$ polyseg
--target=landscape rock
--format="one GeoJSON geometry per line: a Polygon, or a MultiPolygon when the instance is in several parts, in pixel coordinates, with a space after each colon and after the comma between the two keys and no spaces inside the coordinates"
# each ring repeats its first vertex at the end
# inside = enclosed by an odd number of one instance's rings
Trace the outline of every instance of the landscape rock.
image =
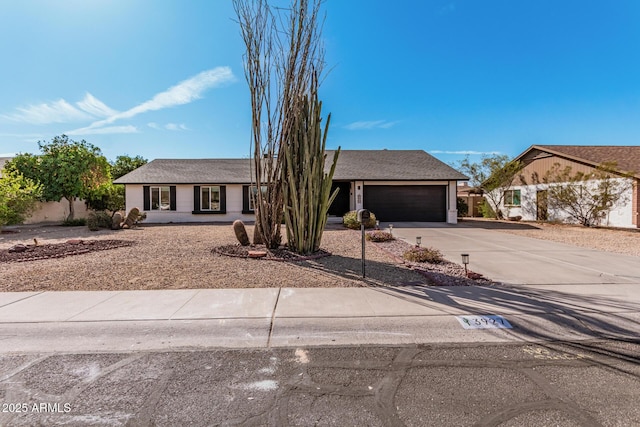
{"type": "Polygon", "coordinates": [[[267,255],[267,251],[251,250],[249,251],[248,252],[248,256],[251,258],[261,258],[266,256],[267,255]]]}
{"type": "Polygon", "coordinates": [[[28,248],[26,245],[20,244],[16,244],[8,249],[8,252],[13,253],[19,253],[24,252],[28,250],[28,248]]]}
{"type": "Polygon", "coordinates": [[[71,239],[66,241],[67,244],[76,245],[82,244],[83,242],[83,240],[81,239],[71,239]]]}

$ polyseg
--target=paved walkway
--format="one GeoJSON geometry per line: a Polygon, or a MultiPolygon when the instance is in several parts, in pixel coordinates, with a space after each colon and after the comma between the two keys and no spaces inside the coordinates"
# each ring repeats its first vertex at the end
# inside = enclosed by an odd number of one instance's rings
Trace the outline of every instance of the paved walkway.
{"type": "Polygon", "coordinates": [[[492,342],[559,340],[579,340],[604,337],[636,339],[640,334],[640,264],[638,258],[589,250],[487,230],[459,226],[405,223],[394,225],[394,235],[412,242],[420,235],[424,244],[438,248],[452,261],[459,261],[460,252],[470,253],[470,268],[505,285],[490,287],[441,287],[411,286],[379,288],[294,289],[290,288],[88,292],[44,292],[0,293],[0,352],[51,351],[115,351],[215,347],[279,347],[309,345],[330,345],[492,342]],[[501,315],[512,328],[495,328],[495,320],[469,317],[501,315]],[[470,327],[492,327],[484,329],[464,329],[470,327]]]}

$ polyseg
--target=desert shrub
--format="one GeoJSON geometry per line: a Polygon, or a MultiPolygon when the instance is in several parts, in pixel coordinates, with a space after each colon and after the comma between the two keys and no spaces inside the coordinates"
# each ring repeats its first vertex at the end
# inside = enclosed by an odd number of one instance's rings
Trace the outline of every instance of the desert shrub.
{"type": "Polygon", "coordinates": [[[469,208],[468,204],[463,198],[459,197],[458,197],[456,203],[456,207],[458,212],[458,216],[461,217],[466,216],[469,212],[469,208]]]}
{"type": "Polygon", "coordinates": [[[384,231],[380,230],[372,230],[374,231],[367,232],[365,236],[367,240],[375,242],[383,242],[387,241],[394,240],[394,239],[393,235],[389,232],[384,231]]]}
{"type": "Polygon", "coordinates": [[[415,247],[406,251],[403,256],[406,260],[414,262],[426,262],[436,264],[443,262],[444,260],[442,253],[436,249],[427,247],[415,247]]]}
{"type": "Polygon", "coordinates": [[[73,219],[65,219],[62,224],[64,226],[83,226],[87,225],[86,219],[84,218],[77,218],[73,219]]]}
{"type": "Polygon", "coordinates": [[[483,204],[478,207],[479,212],[483,217],[484,218],[489,218],[493,219],[497,218],[497,214],[495,210],[493,208],[487,201],[488,200],[484,200],[483,204]]]}
{"type": "MultiPolygon", "coordinates": [[[[343,218],[343,225],[348,228],[353,229],[360,229],[361,225],[357,218],[357,211],[353,210],[345,214],[343,218]]],[[[374,228],[376,224],[376,219],[375,214],[371,213],[369,221],[365,225],[365,229],[374,228]]]]}
{"type": "Polygon", "coordinates": [[[88,228],[92,231],[96,231],[102,228],[105,229],[112,229],[112,218],[107,212],[103,211],[97,211],[89,214],[86,221],[88,228]]]}

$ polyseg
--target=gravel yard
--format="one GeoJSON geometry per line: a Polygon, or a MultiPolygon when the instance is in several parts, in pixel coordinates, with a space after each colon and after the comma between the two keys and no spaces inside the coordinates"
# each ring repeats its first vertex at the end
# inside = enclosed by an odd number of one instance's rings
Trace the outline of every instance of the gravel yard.
{"type": "MultiPolygon", "coordinates": [[[[436,284],[441,285],[491,285],[485,280],[470,280],[463,277],[462,267],[452,263],[435,264],[431,265],[403,263],[400,258],[407,245],[399,241],[374,244],[367,241],[366,254],[366,280],[361,279],[361,244],[359,231],[345,229],[338,225],[329,225],[323,237],[323,249],[331,252],[331,256],[303,261],[289,262],[228,257],[212,253],[213,248],[223,245],[236,244],[231,225],[192,224],[186,225],[144,225],[136,229],[92,232],[85,227],[37,226],[16,227],[17,233],[0,233],[0,256],[10,247],[17,244],[33,245],[36,238],[39,245],[61,244],[73,239],[104,241],[106,250],[94,251],[65,257],[23,262],[7,262],[8,257],[0,257],[0,291],[184,289],[207,288],[304,287],[350,287],[372,285],[436,284]],[[108,241],[119,241],[119,247],[109,248],[108,241]],[[424,270],[422,274],[408,267],[424,270]]],[[[640,232],[632,230],[617,230],[548,224],[471,220],[465,220],[459,226],[488,228],[503,232],[640,257],[640,232]]],[[[77,246],[82,250],[98,245],[77,246]]],[[[252,226],[247,230],[252,236],[252,226]]]]}
{"type": "MultiPolygon", "coordinates": [[[[400,264],[391,256],[371,243],[367,243],[367,279],[362,281],[360,255],[361,245],[359,232],[332,225],[325,232],[322,246],[333,255],[315,260],[289,262],[236,258],[212,254],[211,249],[215,246],[236,243],[231,225],[173,225],[144,225],[136,229],[126,230],[89,232],[86,227],[61,227],[57,226],[19,227],[19,233],[4,233],[0,235],[0,250],[6,250],[14,244],[32,244],[35,237],[39,244],[63,243],[70,239],[94,239],[132,241],[131,246],[93,252],[59,258],[22,262],[0,262],[0,291],[102,290],[287,287],[349,287],[370,285],[394,285],[427,283],[424,276],[400,264]]],[[[247,230],[252,236],[252,226],[247,230]]]]}

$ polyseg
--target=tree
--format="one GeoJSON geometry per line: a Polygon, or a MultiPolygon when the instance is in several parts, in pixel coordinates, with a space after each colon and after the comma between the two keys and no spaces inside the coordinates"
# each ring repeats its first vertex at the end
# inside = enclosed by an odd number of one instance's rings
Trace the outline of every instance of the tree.
{"type": "Polygon", "coordinates": [[[0,177],[0,228],[5,225],[16,224],[22,223],[25,219],[34,209],[41,194],[41,186],[33,182],[33,181],[14,171],[5,170],[0,177]]]}
{"type": "Polygon", "coordinates": [[[544,182],[549,184],[548,191],[548,205],[556,210],[566,212],[571,219],[585,226],[593,226],[598,224],[615,205],[628,202],[628,191],[631,187],[631,175],[616,171],[618,165],[614,162],[600,164],[592,173],[574,172],[570,166],[563,168],[557,163],[548,171],[544,178],[544,182]]]}
{"type": "Polygon", "coordinates": [[[69,202],[69,214],[66,220],[72,220],[75,214],[74,203],[76,199],[89,197],[94,192],[111,181],[108,162],[99,149],[83,140],[79,142],[71,140],[65,135],[54,137],[50,144],[38,143],[41,153],[38,157],[30,154],[20,154],[9,162],[9,169],[20,172],[26,177],[42,185],[42,196],[45,201],[60,201],[63,197],[69,202]]]}
{"type": "MultiPolygon", "coordinates": [[[[103,210],[110,211],[112,216],[118,211],[125,209],[125,186],[109,182],[95,189],[85,199],[86,205],[90,208],[97,211],[103,210]]],[[[127,155],[122,155],[117,157],[115,161],[110,162],[110,175],[114,180],[146,164],[148,160],[138,155],[134,157],[127,155]]]]}
{"type": "Polygon", "coordinates": [[[320,27],[318,23],[320,0],[292,0],[290,8],[274,14],[266,0],[233,0],[243,40],[246,46],[245,63],[245,76],[249,86],[252,112],[252,148],[255,189],[253,193],[256,219],[256,232],[269,248],[277,247],[281,240],[280,230],[284,207],[287,202],[285,218],[290,247],[307,252],[308,247],[302,248],[299,239],[309,240],[303,229],[309,230],[306,225],[293,229],[295,223],[301,225],[302,218],[316,218],[322,213],[316,210],[313,214],[303,212],[300,203],[307,203],[308,197],[296,200],[296,192],[304,185],[312,183],[316,187],[309,193],[318,196],[323,193],[317,186],[322,186],[322,180],[318,180],[318,164],[322,175],[324,164],[324,143],[321,136],[310,139],[299,131],[306,121],[300,115],[312,116],[311,109],[317,110],[317,88],[323,65],[323,52],[319,41],[320,27]],[[305,168],[300,162],[299,154],[303,152],[317,163],[314,169],[305,168]],[[309,144],[312,139],[316,148],[309,152],[300,144],[309,144]],[[316,178],[295,176],[298,172],[306,174],[315,174],[316,178]],[[288,193],[285,201],[285,187],[288,193]]]}
{"type": "Polygon", "coordinates": [[[522,162],[516,161],[511,161],[507,155],[501,155],[495,154],[491,156],[482,156],[480,163],[471,163],[468,156],[458,164],[458,169],[470,178],[470,185],[483,193],[490,203],[496,214],[496,217],[501,218],[505,216],[501,209],[504,199],[505,192],[512,184],[514,179],[523,168],[522,162]]]}
{"type": "Polygon", "coordinates": [[[116,161],[110,162],[111,168],[111,176],[113,180],[117,179],[138,168],[146,164],[148,160],[138,155],[134,157],[127,155],[121,155],[116,157],[116,161]]]}

